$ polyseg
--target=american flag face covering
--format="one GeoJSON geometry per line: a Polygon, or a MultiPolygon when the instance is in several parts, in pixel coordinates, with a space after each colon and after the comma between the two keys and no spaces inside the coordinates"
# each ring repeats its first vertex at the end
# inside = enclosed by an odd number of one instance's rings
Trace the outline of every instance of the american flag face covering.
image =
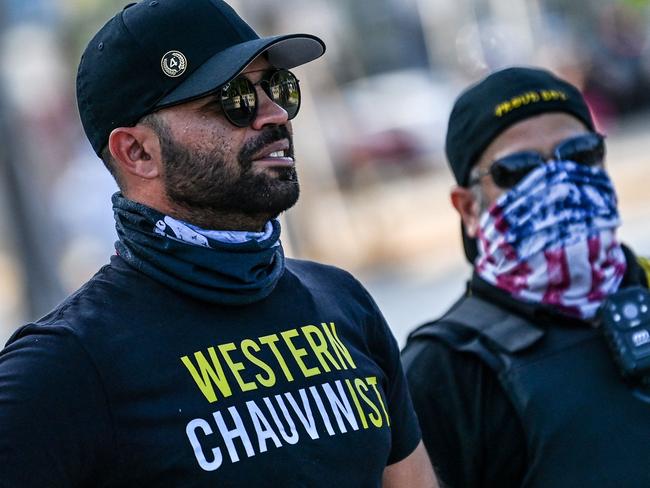
{"type": "Polygon", "coordinates": [[[611,180],[602,168],[578,164],[567,161],[551,161],[535,169],[518,184],[500,197],[481,217],[478,238],[479,255],[475,263],[476,271],[484,280],[508,292],[517,299],[551,305],[562,313],[584,319],[591,319],[606,296],[618,290],[626,269],[624,253],[616,237],[616,229],[621,224],[617,208],[617,198],[611,180]]]}

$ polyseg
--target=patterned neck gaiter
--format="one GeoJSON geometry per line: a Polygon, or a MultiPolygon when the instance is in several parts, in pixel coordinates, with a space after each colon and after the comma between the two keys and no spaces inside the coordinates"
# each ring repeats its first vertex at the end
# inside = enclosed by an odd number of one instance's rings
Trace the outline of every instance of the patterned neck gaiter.
{"type": "Polygon", "coordinates": [[[264,299],[272,292],[284,271],[285,261],[280,239],[281,228],[277,220],[270,221],[263,232],[244,232],[204,231],[169,217],[151,208],[124,198],[119,192],[112,199],[117,232],[119,239],[115,245],[119,256],[136,269],[175,290],[207,302],[228,305],[245,305],[264,299]]]}
{"type": "Polygon", "coordinates": [[[503,195],[481,217],[478,239],[479,255],[475,263],[476,272],[482,279],[521,300],[550,305],[564,314],[585,319],[593,318],[603,300],[618,289],[626,269],[624,253],[616,237],[616,230],[620,223],[615,192],[612,182],[602,168],[586,166],[567,161],[552,161],[538,167],[516,186],[503,195]]]}

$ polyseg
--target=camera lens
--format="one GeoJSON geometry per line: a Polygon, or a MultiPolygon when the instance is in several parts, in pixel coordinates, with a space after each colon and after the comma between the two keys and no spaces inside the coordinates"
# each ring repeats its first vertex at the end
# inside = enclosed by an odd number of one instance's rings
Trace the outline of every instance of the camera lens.
{"type": "Polygon", "coordinates": [[[629,320],[632,320],[638,318],[639,314],[639,310],[635,303],[626,303],[623,307],[622,312],[625,318],[629,320]]]}

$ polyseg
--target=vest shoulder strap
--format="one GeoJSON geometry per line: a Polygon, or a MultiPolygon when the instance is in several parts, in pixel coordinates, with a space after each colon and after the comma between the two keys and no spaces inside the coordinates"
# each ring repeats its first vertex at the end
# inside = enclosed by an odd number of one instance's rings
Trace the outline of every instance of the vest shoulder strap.
{"type": "Polygon", "coordinates": [[[510,355],[524,350],[536,343],[544,336],[545,331],[519,316],[511,313],[485,300],[475,296],[467,296],[462,298],[443,316],[438,320],[425,324],[417,329],[409,336],[409,340],[420,338],[433,338],[443,341],[455,350],[474,353],[483,359],[494,369],[501,369],[503,358],[498,357],[504,354],[510,355]]]}

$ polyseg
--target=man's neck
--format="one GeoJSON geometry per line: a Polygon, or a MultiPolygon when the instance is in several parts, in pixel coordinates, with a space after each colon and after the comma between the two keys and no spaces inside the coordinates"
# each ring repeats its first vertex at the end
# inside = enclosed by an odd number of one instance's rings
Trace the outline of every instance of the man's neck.
{"type": "Polygon", "coordinates": [[[185,222],[206,230],[221,230],[263,232],[267,222],[278,215],[268,213],[252,214],[246,214],[239,212],[228,212],[215,209],[191,207],[170,201],[167,197],[161,197],[159,191],[152,194],[129,192],[123,191],[123,196],[128,199],[143,204],[177,220],[185,222]]]}
{"type": "Polygon", "coordinates": [[[264,230],[266,224],[273,216],[266,214],[252,215],[248,215],[240,213],[222,212],[211,209],[182,208],[177,207],[165,212],[169,216],[182,221],[196,226],[206,230],[224,230],[245,231],[260,232],[264,230]]]}

